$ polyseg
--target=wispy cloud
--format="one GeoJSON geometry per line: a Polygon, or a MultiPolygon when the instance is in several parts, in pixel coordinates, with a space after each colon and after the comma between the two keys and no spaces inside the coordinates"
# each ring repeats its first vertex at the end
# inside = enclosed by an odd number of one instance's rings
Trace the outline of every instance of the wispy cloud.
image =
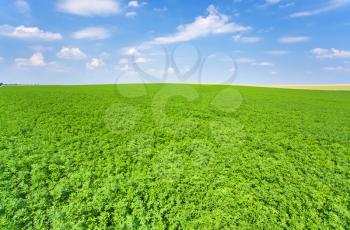
{"type": "Polygon", "coordinates": [[[15,5],[18,11],[23,14],[27,16],[29,16],[31,12],[31,8],[27,1],[25,0],[16,0],[15,3],[15,5]]]}
{"type": "Polygon", "coordinates": [[[300,43],[307,42],[312,38],[305,36],[288,36],[284,37],[281,37],[279,40],[280,43],[300,43]]]}
{"type": "Polygon", "coordinates": [[[239,64],[247,64],[252,66],[269,67],[274,67],[275,65],[274,63],[267,61],[258,61],[252,58],[244,57],[240,57],[242,58],[238,58],[234,60],[239,64]]]}
{"type": "Polygon", "coordinates": [[[265,0],[265,3],[268,5],[273,5],[277,4],[281,2],[281,0],[265,0]]]}
{"type": "Polygon", "coordinates": [[[339,9],[337,8],[343,7],[349,4],[350,4],[350,0],[329,0],[326,4],[318,8],[310,10],[297,12],[290,15],[290,17],[303,17],[312,16],[320,14],[334,10],[339,9]]]}
{"type": "Polygon", "coordinates": [[[122,71],[126,71],[131,69],[129,62],[130,61],[126,58],[121,58],[121,60],[120,58],[116,67],[116,69],[122,71]]]}
{"type": "Polygon", "coordinates": [[[201,16],[197,17],[192,23],[183,25],[179,25],[177,28],[177,32],[168,36],[160,37],[155,38],[152,42],[156,44],[168,44],[188,41],[211,35],[229,33],[249,31],[251,27],[244,26],[231,22],[229,17],[219,12],[214,5],[210,5],[207,10],[209,15],[205,17],[201,16]]]}
{"type": "Polygon", "coordinates": [[[134,11],[128,11],[130,12],[126,12],[125,15],[127,17],[133,17],[137,15],[138,14],[134,11]]]}
{"type": "Polygon", "coordinates": [[[60,0],[57,5],[57,10],[62,12],[83,16],[87,16],[108,15],[115,14],[119,12],[120,12],[120,5],[119,1],[115,0],[60,0]]]}
{"type": "Polygon", "coordinates": [[[240,57],[242,58],[237,58],[235,61],[240,64],[251,64],[256,62],[256,60],[251,58],[245,57],[240,57]]]}
{"type": "Polygon", "coordinates": [[[346,73],[350,72],[350,68],[349,67],[339,66],[330,66],[326,67],[323,67],[322,70],[324,71],[335,72],[346,73]]]}
{"type": "Polygon", "coordinates": [[[317,58],[322,59],[333,59],[346,58],[350,58],[350,51],[336,49],[334,48],[328,49],[320,48],[316,48],[312,50],[311,49],[311,53],[317,58]]]}
{"type": "Polygon", "coordinates": [[[289,51],[283,50],[270,50],[266,52],[267,54],[275,56],[280,56],[284,55],[289,54],[289,51]]]}
{"type": "Polygon", "coordinates": [[[165,12],[169,9],[168,8],[164,6],[164,7],[157,8],[153,8],[153,11],[158,12],[165,12]]]}
{"type": "Polygon", "coordinates": [[[290,2],[283,4],[279,6],[279,8],[284,9],[284,8],[288,8],[293,6],[297,3],[293,2],[290,2]]]}
{"type": "Polygon", "coordinates": [[[4,36],[13,38],[22,39],[32,39],[48,41],[61,40],[63,36],[59,33],[47,32],[36,27],[29,27],[21,26],[15,27],[8,25],[0,25],[0,36],[4,36]]]}
{"type": "Polygon", "coordinates": [[[262,62],[260,62],[252,63],[253,66],[270,67],[274,67],[276,65],[270,62],[264,61],[262,62]]]}
{"type": "Polygon", "coordinates": [[[100,27],[88,27],[74,33],[73,33],[72,37],[76,39],[85,39],[98,40],[102,40],[106,39],[110,37],[110,33],[107,29],[100,27]]]}
{"type": "Polygon", "coordinates": [[[236,36],[233,36],[233,40],[236,42],[241,43],[249,43],[249,44],[253,43],[257,43],[261,41],[262,39],[259,37],[251,37],[238,35],[234,35],[236,36]]]}

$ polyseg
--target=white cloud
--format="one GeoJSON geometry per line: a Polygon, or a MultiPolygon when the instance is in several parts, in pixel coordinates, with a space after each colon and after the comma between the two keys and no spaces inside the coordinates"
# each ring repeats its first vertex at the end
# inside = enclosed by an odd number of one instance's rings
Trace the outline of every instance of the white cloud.
{"type": "Polygon", "coordinates": [[[153,8],[153,11],[158,12],[165,12],[169,9],[166,7],[162,7],[160,8],[153,8]]]}
{"type": "Polygon", "coordinates": [[[111,57],[111,54],[107,52],[101,52],[103,53],[99,54],[99,58],[103,59],[103,60],[107,59],[111,57]]]}
{"type": "Polygon", "coordinates": [[[29,47],[37,52],[50,52],[54,50],[54,48],[50,46],[36,45],[31,46],[29,47]]]}
{"type": "Polygon", "coordinates": [[[283,37],[279,39],[279,42],[282,43],[300,43],[307,42],[312,38],[305,36],[285,36],[287,37],[283,37]]]}
{"type": "Polygon", "coordinates": [[[281,2],[281,0],[265,0],[265,3],[269,5],[273,5],[277,4],[281,2]]]}
{"type": "Polygon", "coordinates": [[[65,65],[61,63],[53,62],[51,62],[47,64],[47,66],[46,70],[50,71],[63,73],[67,73],[71,71],[71,67],[65,65]]]}
{"type": "Polygon", "coordinates": [[[134,55],[138,55],[139,53],[137,49],[138,48],[132,47],[124,47],[126,48],[122,48],[122,53],[125,55],[130,56],[134,55]]]}
{"type": "Polygon", "coordinates": [[[229,33],[249,31],[252,28],[244,26],[231,22],[229,17],[220,13],[215,7],[214,5],[210,5],[207,10],[209,15],[205,17],[201,16],[197,17],[192,23],[183,25],[179,25],[177,28],[177,32],[171,35],[162,37],[158,37],[153,40],[152,43],[161,44],[168,44],[188,41],[211,35],[229,33]]]}
{"type": "Polygon", "coordinates": [[[15,61],[15,66],[20,69],[37,68],[42,68],[46,70],[46,71],[63,72],[69,72],[69,68],[66,66],[60,63],[54,62],[46,62],[44,57],[42,53],[40,52],[35,52],[31,57],[27,58],[16,58],[15,61]]]}
{"type": "Polygon", "coordinates": [[[39,67],[46,66],[46,62],[45,62],[43,54],[39,52],[36,52],[38,53],[34,53],[30,58],[19,58],[15,59],[15,62],[16,66],[20,68],[25,67],[39,67]]]}
{"type": "Polygon", "coordinates": [[[128,3],[129,8],[130,7],[141,7],[147,4],[146,2],[131,1],[128,3]]]}
{"type": "Polygon", "coordinates": [[[270,55],[276,56],[280,56],[284,55],[289,54],[289,51],[283,50],[272,50],[265,52],[270,55]]]}
{"type": "Polygon", "coordinates": [[[26,0],[16,0],[15,5],[18,11],[21,13],[25,15],[29,15],[31,11],[31,10],[30,6],[26,0]]]}
{"type": "Polygon", "coordinates": [[[235,42],[244,43],[257,43],[262,40],[261,39],[260,37],[246,37],[239,35],[235,35],[234,37],[233,35],[233,39],[235,42]]]}
{"type": "Polygon", "coordinates": [[[322,68],[322,70],[332,72],[340,72],[342,73],[347,72],[345,73],[350,72],[350,68],[342,66],[328,66],[330,67],[326,67],[322,68]]]}
{"type": "Polygon", "coordinates": [[[291,17],[303,17],[312,16],[320,14],[334,10],[347,5],[350,4],[350,0],[329,0],[324,6],[311,10],[307,11],[303,11],[294,13],[289,16],[291,17]]]}
{"type": "Polygon", "coordinates": [[[126,58],[121,58],[118,63],[120,65],[128,65],[129,64],[129,60],[126,58]]]}
{"type": "Polygon", "coordinates": [[[256,60],[251,58],[243,57],[236,59],[235,61],[240,64],[250,64],[255,63],[256,60]]]}
{"type": "Polygon", "coordinates": [[[151,61],[150,59],[147,59],[143,57],[138,57],[133,61],[136,63],[147,63],[151,61]]]}
{"type": "Polygon", "coordinates": [[[86,63],[86,68],[90,70],[93,70],[97,68],[101,67],[105,65],[104,61],[100,58],[93,58],[89,61],[91,62],[86,63]]]}
{"type": "Polygon", "coordinates": [[[311,53],[317,58],[324,59],[329,59],[346,58],[350,58],[350,51],[343,50],[339,50],[334,48],[328,49],[320,48],[316,48],[312,50],[311,49],[311,53]]]}
{"type": "Polygon", "coordinates": [[[32,39],[48,41],[61,40],[63,36],[59,33],[47,32],[40,29],[36,27],[27,27],[23,26],[15,27],[8,25],[0,25],[0,36],[4,36],[13,38],[22,39],[32,39]]]}
{"type": "Polygon", "coordinates": [[[4,58],[0,56],[0,65],[4,60],[4,58]]]}
{"type": "Polygon", "coordinates": [[[167,70],[167,73],[171,75],[173,75],[175,73],[175,69],[173,67],[169,67],[167,70]]]}
{"type": "Polygon", "coordinates": [[[265,62],[257,62],[252,64],[252,65],[257,66],[268,67],[272,67],[276,65],[274,64],[273,63],[264,61],[265,62]]]}
{"type": "Polygon", "coordinates": [[[254,59],[245,57],[242,57],[235,60],[238,64],[248,64],[252,66],[270,67],[272,67],[276,65],[270,62],[265,61],[259,62],[254,59]]]}
{"type": "Polygon", "coordinates": [[[74,33],[73,33],[72,37],[76,39],[87,39],[98,40],[102,40],[106,39],[110,37],[110,33],[107,29],[100,27],[88,27],[74,33]]]}
{"type": "Polygon", "coordinates": [[[114,14],[120,12],[120,6],[119,1],[113,0],[60,0],[58,4],[57,5],[57,9],[62,12],[78,15],[83,16],[109,15],[114,14]]]}
{"type": "Polygon", "coordinates": [[[296,3],[294,2],[288,2],[290,3],[285,3],[285,4],[278,6],[282,9],[294,6],[296,3]]]}
{"type": "Polygon", "coordinates": [[[137,15],[138,14],[134,11],[129,11],[131,12],[128,12],[124,15],[127,17],[133,17],[137,15]]]}
{"type": "Polygon", "coordinates": [[[123,71],[127,71],[131,69],[129,64],[129,60],[126,58],[121,58],[118,63],[117,68],[119,70],[123,71]]]}
{"type": "Polygon", "coordinates": [[[78,48],[70,47],[64,47],[57,53],[57,57],[61,58],[62,59],[66,59],[79,60],[83,59],[87,57],[85,53],[83,52],[78,48]]]}

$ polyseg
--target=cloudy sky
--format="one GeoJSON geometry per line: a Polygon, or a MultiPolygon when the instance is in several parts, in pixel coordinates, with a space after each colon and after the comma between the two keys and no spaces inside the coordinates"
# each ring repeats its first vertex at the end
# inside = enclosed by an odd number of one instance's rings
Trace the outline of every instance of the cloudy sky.
{"type": "Polygon", "coordinates": [[[249,84],[341,84],[350,83],[350,0],[225,0],[219,1],[193,0],[183,1],[177,0],[137,1],[115,0],[1,0],[0,5],[0,82],[31,84],[88,84],[138,82],[142,81],[244,83],[249,84]]]}

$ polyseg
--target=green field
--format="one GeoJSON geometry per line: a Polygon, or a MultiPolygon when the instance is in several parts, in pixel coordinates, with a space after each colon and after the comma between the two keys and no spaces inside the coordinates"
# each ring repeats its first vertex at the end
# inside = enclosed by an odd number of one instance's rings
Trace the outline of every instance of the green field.
{"type": "Polygon", "coordinates": [[[152,84],[145,87],[138,85],[1,87],[0,95],[0,229],[154,229],[263,229],[349,229],[350,222],[350,92],[282,89],[234,86],[213,86],[152,84]]]}

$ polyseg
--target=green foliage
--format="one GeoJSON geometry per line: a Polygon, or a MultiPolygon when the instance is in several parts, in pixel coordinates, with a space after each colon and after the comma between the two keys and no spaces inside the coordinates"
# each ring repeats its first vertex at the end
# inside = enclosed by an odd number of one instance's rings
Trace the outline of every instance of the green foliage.
{"type": "Polygon", "coordinates": [[[0,229],[224,229],[347,229],[350,224],[350,92],[314,91],[244,87],[155,84],[151,85],[87,86],[27,87],[2,87],[0,93],[0,229]]]}

